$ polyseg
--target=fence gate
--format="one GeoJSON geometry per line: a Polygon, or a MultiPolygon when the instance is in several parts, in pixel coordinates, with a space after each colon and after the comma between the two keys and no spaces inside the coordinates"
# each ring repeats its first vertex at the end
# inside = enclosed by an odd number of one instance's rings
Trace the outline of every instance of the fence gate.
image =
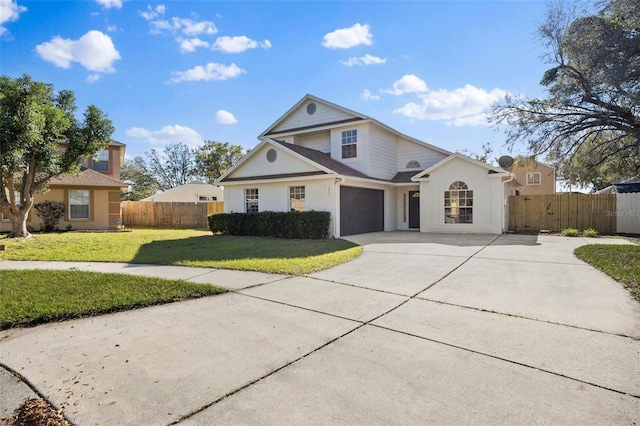
{"type": "Polygon", "coordinates": [[[509,231],[524,232],[546,230],[558,232],[566,228],[574,228],[581,230],[592,228],[603,234],[611,234],[616,233],[616,194],[554,194],[552,195],[522,195],[509,197],[509,231]]]}

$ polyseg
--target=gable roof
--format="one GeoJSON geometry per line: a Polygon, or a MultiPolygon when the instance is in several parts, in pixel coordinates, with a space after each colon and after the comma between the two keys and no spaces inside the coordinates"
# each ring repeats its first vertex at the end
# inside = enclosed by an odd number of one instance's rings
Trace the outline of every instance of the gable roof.
{"type": "Polygon", "coordinates": [[[430,173],[450,162],[454,159],[460,159],[476,165],[483,168],[487,169],[489,174],[500,174],[506,176],[512,175],[508,171],[474,159],[465,155],[456,152],[452,154],[430,167],[424,170],[413,177],[411,181],[414,181],[427,178],[430,173]]]}
{"type": "Polygon", "coordinates": [[[322,174],[330,174],[372,179],[374,179],[340,162],[333,159],[329,155],[316,150],[268,138],[265,138],[257,147],[252,150],[233,166],[224,174],[216,180],[216,184],[224,185],[225,182],[262,179],[274,179],[287,177],[291,177],[306,176],[322,174]],[[260,151],[266,145],[270,145],[282,148],[294,156],[320,170],[316,172],[295,173],[294,176],[290,174],[282,174],[263,176],[257,176],[233,178],[229,176],[243,164],[260,151]]]}
{"type": "Polygon", "coordinates": [[[266,137],[273,137],[277,135],[292,132],[296,132],[347,123],[360,122],[371,122],[402,138],[429,148],[446,155],[451,155],[452,153],[444,149],[404,134],[371,117],[338,105],[310,94],[306,95],[257,137],[261,140],[266,137]],[[353,116],[353,118],[332,122],[319,123],[319,124],[283,130],[273,131],[276,128],[303,105],[309,101],[320,103],[349,115],[353,116]]]}
{"type": "Polygon", "coordinates": [[[127,187],[127,184],[108,176],[90,169],[83,169],[79,175],[65,174],[59,176],[51,179],[49,183],[52,186],[90,186],[113,187],[119,187],[117,188],[127,187]]]}

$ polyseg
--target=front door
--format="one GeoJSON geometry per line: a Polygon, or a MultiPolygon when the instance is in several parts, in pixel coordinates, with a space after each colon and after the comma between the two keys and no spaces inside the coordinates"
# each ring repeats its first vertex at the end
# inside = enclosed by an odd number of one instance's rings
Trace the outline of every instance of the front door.
{"type": "Polygon", "coordinates": [[[409,191],[409,200],[408,205],[409,215],[409,228],[418,229],[420,228],[420,191],[409,191]]]}

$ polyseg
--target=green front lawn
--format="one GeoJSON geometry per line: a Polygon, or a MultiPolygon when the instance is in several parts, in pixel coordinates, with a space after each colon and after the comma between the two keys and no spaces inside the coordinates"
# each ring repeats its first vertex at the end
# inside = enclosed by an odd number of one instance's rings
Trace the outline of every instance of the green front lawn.
{"type": "Polygon", "coordinates": [[[38,324],[53,321],[95,315],[222,293],[227,290],[209,285],[188,283],[184,281],[159,279],[120,274],[110,274],[76,271],[25,270],[0,270],[0,329],[38,324]]]}
{"type": "Polygon", "coordinates": [[[594,244],[579,247],[575,251],[575,255],[580,259],[603,271],[605,273],[624,285],[640,303],[640,245],[616,245],[594,244]]]}
{"type": "Polygon", "coordinates": [[[213,235],[207,230],[169,230],[141,229],[128,232],[84,233],[78,232],[39,234],[28,240],[0,239],[0,244],[6,245],[6,251],[0,251],[0,259],[13,260],[78,261],[114,262],[192,266],[267,272],[300,275],[324,269],[352,260],[361,254],[363,248],[345,240],[294,240],[254,237],[240,237],[221,235],[213,235]]]}

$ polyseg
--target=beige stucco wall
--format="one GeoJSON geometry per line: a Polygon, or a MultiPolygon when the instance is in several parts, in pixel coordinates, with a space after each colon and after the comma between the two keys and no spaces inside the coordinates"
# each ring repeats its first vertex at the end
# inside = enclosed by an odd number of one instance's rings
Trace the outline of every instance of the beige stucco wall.
{"type": "Polygon", "coordinates": [[[511,169],[511,171],[515,176],[515,180],[521,184],[516,188],[520,195],[531,195],[552,194],[556,194],[556,182],[555,169],[549,166],[542,164],[538,164],[535,168],[520,167],[511,169]],[[541,173],[540,185],[527,185],[527,173],[532,173],[541,173]]]}
{"type": "MultiPolygon", "coordinates": [[[[69,223],[73,230],[100,230],[113,229],[117,226],[115,222],[120,219],[120,191],[118,190],[93,187],[94,188],[73,188],[60,187],[51,189],[47,194],[36,194],[34,204],[45,201],[51,201],[64,202],[67,207],[64,218],[58,223],[58,229],[64,230],[69,223]],[[90,203],[90,219],[69,219],[68,198],[68,189],[89,189],[91,194],[90,203]]],[[[40,230],[41,220],[33,207],[28,218],[27,225],[36,230],[40,230]]],[[[0,232],[7,232],[11,230],[11,223],[7,220],[0,220],[0,232]]]]}

